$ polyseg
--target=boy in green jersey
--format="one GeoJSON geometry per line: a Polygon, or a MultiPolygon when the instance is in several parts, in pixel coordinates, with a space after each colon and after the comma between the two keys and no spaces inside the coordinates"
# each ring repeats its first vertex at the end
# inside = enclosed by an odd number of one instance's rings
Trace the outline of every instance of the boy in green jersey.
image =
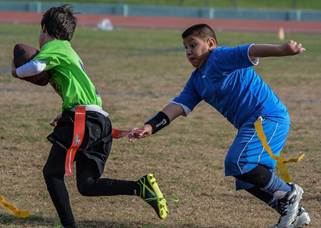
{"type": "Polygon", "coordinates": [[[39,42],[41,48],[39,53],[32,60],[16,69],[13,65],[12,72],[13,76],[20,78],[33,76],[45,71],[50,71],[51,77],[48,81],[62,98],[62,114],[52,122],[55,127],[52,133],[48,136],[48,140],[53,144],[43,171],[44,178],[50,195],[59,216],[61,222],[64,227],[76,227],[70,204],[67,190],[64,181],[64,176],[68,157],[73,145],[78,143],[78,152],[71,161],[75,160],[77,169],[77,186],[80,193],[85,196],[135,195],[142,197],[146,202],[152,206],[161,219],[166,219],[168,212],[166,201],[157,184],[155,177],[151,174],[145,175],[137,181],[130,181],[101,178],[105,164],[111,149],[112,141],[112,126],[107,113],[102,108],[102,100],[97,94],[94,86],[84,70],[83,63],[70,44],[76,25],[76,19],[69,5],[64,5],[59,7],[54,7],[45,12],[42,18],[39,42]],[[83,139],[75,137],[79,127],[77,123],[81,123],[77,117],[77,110],[83,109],[85,115],[83,133],[83,139]]]}

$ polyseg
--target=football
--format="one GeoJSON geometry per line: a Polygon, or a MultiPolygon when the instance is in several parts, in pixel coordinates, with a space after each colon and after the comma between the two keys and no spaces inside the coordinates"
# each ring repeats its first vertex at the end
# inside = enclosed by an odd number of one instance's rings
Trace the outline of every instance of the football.
{"type": "MultiPolygon", "coordinates": [[[[19,67],[31,60],[36,56],[39,51],[35,48],[25,44],[17,44],[14,46],[13,55],[13,62],[15,66],[15,67],[19,67]]],[[[45,71],[41,73],[33,76],[21,78],[23,80],[25,80],[37,85],[42,86],[47,85],[49,81],[50,77],[50,73],[47,71],[45,71]]]]}

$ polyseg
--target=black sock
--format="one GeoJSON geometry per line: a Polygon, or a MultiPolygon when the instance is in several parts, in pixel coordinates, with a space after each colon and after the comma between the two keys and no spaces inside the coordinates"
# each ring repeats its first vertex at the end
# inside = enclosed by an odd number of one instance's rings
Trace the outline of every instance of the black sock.
{"type": "Polygon", "coordinates": [[[98,175],[96,164],[92,161],[83,157],[78,159],[76,164],[77,166],[77,186],[79,191],[82,195],[89,196],[101,196],[124,195],[139,195],[139,186],[137,181],[120,180],[116,179],[104,178],[100,178],[96,175],[98,175]]]}
{"type": "Polygon", "coordinates": [[[113,179],[105,178],[94,179],[93,177],[83,177],[83,176],[77,178],[77,186],[80,193],[85,196],[102,196],[125,195],[139,195],[139,187],[136,181],[130,181],[113,179]]]}
{"type": "Polygon", "coordinates": [[[261,200],[279,213],[278,210],[277,204],[278,202],[276,199],[275,201],[273,195],[269,193],[264,191],[261,189],[257,187],[252,187],[254,188],[247,189],[245,190],[257,198],[261,200]]]}

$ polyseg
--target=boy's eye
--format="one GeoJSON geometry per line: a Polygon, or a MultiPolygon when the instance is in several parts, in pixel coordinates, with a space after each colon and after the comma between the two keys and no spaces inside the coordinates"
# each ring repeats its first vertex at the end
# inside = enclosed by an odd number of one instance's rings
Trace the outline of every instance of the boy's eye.
{"type": "Polygon", "coordinates": [[[189,49],[187,48],[193,49],[198,45],[196,43],[192,43],[190,44],[184,45],[185,50],[189,49]]]}

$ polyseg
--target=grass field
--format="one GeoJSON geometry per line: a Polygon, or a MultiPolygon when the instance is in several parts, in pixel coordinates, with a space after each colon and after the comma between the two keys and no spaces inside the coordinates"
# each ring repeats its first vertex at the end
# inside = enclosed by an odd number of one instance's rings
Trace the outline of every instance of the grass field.
{"type": "MultiPolygon", "coordinates": [[[[225,154],[236,133],[235,129],[214,110],[203,103],[187,118],[181,118],[155,136],[133,143],[123,139],[114,142],[112,152],[106,166],[104,176],[115,178],[135,179],[149,172],[155,173],[161,188],[168,198],[179,198],[179,203],[169,202],[170,215],[166,221],[160,221],[151,208],[138,198],[124,196],[91,198],[82,197],[76,190],[74,178],[66,179],[75,216],[81,227],[142,227],[146,228],[163,227],[218,227],[222,228],[247,227],[267,227],[278,221],[277,214],[255,199],[243,192],[235,192],[232,178],[224,177],[223,165],[225,154]]],[[[179,30],[165,30],[121,29],[110,32],[103,32],[88,28],[79,28],[72,44],[85,62],[89,74],[97,87],[104,101],[104,107],[110,114],[113,126],[124,129],[140,125],[178,93],[187,80],[192,69],[185,59],[181,43],[179,30]]],[[[46,160],[51,145],[45,140],[51,129],[48,123],[60,112],[60,99],[50,87],[39,87],[14,79],[8,74],[0,74],[0,192],[20,207],[29,210],[34,214],[27,220],[16,219],[0,208],[0,227],[59,227],[59,222],[42,178],[42,168],[46,160]]],[[[321,227],[321,187],[320,182],[321,168],[320,138],[321,126],[321,79],[320,75],[321,43],[319,35],[287,34],[287,38],[301,41],[307,50],[303,55],[294,57],[262,59],[257,70],[272,87],[288,107],[292,118],[292,128],[287,145],[288,152],[293,154],[306,153],[306,159],[302,162],[290,167],[294,181],[303,186],[305,190],[303,205],[310,213],[312,220],[311,227],[321,227]]],[[[19,41],[37,46],[38,26],[8,25],[0,25],[1,48],[0,67],[10,66],[12,46],[19,41]]],[[[277,43],[276,35],[271,33],[226,33],[218,32],[219,42],[225,45],[233,45],[250,42],[277,43]]]]}

